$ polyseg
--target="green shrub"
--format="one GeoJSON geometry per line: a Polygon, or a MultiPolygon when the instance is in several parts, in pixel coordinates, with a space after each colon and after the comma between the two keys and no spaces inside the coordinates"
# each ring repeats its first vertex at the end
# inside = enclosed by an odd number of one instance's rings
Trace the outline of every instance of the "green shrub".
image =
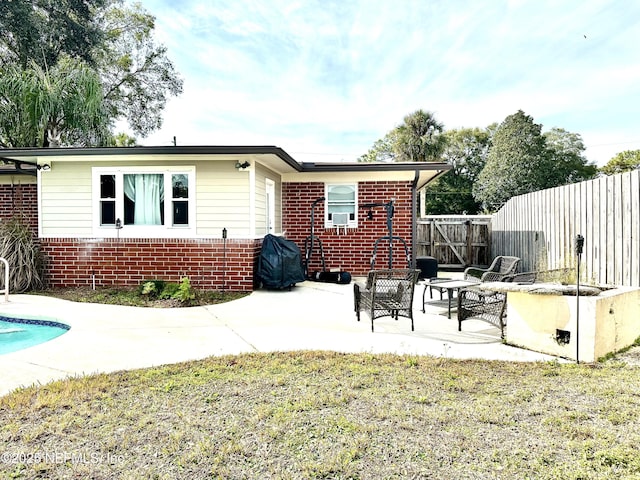
{"type": "Polygon", "coordinates": [[[138,293],[143,296],[150,298],[157,298],[161,293],[164,290],[166,282],[162,280],[152,279],[154,280],[147,280],[140,284],[138,289],[138,293]]]}
{"type": "Polygon", "coordinates": [[[183,277],[178,287],[177,291],[173,294],[172,298],[180,301],[186,303],[194,299],[195,298],[195,294],[191,286],[190,281],[188,277],[183,277]]]}
{"type": "MultiPolygon", "coordinates": [[[[44,257],[28,225],[17,216],[9,219],[0,221],[0,256],[8,261],[10,270],[9,281],[10,292],[22,292],[32,289],[38,289],[42,287],[43,283],[44,257]]],[[[0,285],[4,286],[4,268],[0,268],[0,285]]]]}
{"type": "Polygon", "coordinates": [[[159,296],[160,299],[171,299],[178,290],[179,288],[179,284],[173,282],[169,282],[164,285],[164,286],[159,296]]]}
{"type": "Polygon", "coordinates": [[[167,282],[160,280],[148,280],[142,283],[138,288],[139,295],[152,299],[156,298],[165,300],[170,299],[177,300],[183,303],[188,303],[194,300],[196,296],[195,292],[191,286],[190,281],[188,277],[183,277],[180,283],[171,282],[167,282]]]}

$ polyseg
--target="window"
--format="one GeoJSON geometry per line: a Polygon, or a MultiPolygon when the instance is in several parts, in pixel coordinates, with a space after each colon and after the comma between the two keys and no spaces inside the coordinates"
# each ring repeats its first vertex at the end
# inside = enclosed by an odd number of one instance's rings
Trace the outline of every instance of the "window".
{"type": "Polygon", "coordinates": [[[116,190],[115,175],[100,175],[100,211],[101,225],[115,225],[116,217],[116,207],[115,194],[116,190]]]}
{"type": "Polygon", "coordinates": [[[331,227],[337,225],[346,225],[352,227],[357,227],[357,184],[327,184],[325,190],[326,208],[325,227],[331,227]]]}
{"type": "Polygon", "coordinates": [[[124,210],[124,225],[164,225],[164,174],[123,174],[124,210]]]}
{"type": "Polygon", "coordinates": [[[159,234],[164,230],[176,228],[189,228],[193,219],[191,217],[193,197],[194,172],[192,167],[187,170],[173,171],[166,169],[132,168],[94,168],[94,184],[99,193],[97,217],[99,227],[115,227],[119,219],[121,226],[137,234],[150,233],[154,231],[159,234]]]}
{"type": "Polygon", "coordinates": [[[180,173],[182,174],[172,174],[172,201],[173,221],[173,225],[189,225],[189,175],[180,173]]]}

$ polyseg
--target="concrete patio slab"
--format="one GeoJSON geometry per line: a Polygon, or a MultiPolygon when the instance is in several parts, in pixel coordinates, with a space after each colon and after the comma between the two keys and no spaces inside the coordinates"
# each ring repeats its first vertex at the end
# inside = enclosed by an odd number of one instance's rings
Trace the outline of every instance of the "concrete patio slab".
{"type": "Polygon", "coordinates": [[[415,331],[411,332],[409,319],[376,319],[374,334],[367,314],[357,323],[353,309],[352,285],[343,285],[303,282],[291,290],[275,291],[259,290],[241,299],[223,304],[202,307],[161,309],[76,303],[48,297],[28,295],[10,295],[10,303],[0,303],[0,316],[53,319],[71,326],[68,332],[48,342],[19,351],[0,355],[0,396],[19,387],[45,383],[65,377],[148,367],[229,354],[305,350],[326,350],[342,352],[392,353],[466,359],[473,358],[510,361],[549,361],[555,357],[508,346],[501,342],[498,330],[480,321],[465,321],[462,332],[457,332],[457,320],[438,314],[441,310],[422,312],[422,286],[417,287],[414,302],[415,331]]]}

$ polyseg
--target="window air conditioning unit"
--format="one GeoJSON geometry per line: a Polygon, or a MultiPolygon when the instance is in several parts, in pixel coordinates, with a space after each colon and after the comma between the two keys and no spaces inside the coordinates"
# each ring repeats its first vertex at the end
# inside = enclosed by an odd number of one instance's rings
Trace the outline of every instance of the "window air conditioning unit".
{"type": "Polygon", "coordinates": [[[349,218],[349,213],[333,213],[332,216],[332,224],[335,226],[343,226],[348,224],[349,218]]]}

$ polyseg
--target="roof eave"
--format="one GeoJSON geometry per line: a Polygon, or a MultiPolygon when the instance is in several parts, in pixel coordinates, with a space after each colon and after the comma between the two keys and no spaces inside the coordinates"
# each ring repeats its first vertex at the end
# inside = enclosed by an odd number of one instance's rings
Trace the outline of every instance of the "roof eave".
{"type": "Polygon", "coordinates": [[[301,172],[323,172],[360,171],[413,171],[432,170],[445,171],[451,169],[451,165],[441,162],[367,162],[349,163],[345,162],[341,163],[315,163],[305,162],[301,164],[301,172]]]}
{"type": "Polygon", "coordinates": [[[300,163],[296,161],[286,152],[282,148],[274,146],[137,146],[135,147],[97,147],[75,148],[66,147],[56,148],[32,148],[2,149],[1,155],[9,159],[74,156],[107,156],[134,155],[161,155],[165,154],[180,155],[260,155],[270,154],[274,155],[281,159],[284,163],[298,171],[301,169],[300,163]]]}

